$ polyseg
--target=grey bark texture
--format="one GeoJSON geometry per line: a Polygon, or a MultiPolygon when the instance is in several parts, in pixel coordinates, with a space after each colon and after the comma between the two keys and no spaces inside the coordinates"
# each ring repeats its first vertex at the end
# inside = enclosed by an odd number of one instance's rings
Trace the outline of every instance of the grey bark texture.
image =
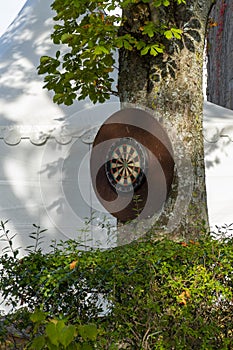
{"type": "Polygon", "coordinates": [[[227,108],[233,109],[233,31],[233,4],[232,0],[217,0],[210,13],[208,28],[208,39],[207,52],[208,60],[207,69],[208,73],[207,88],[207,98],[209,101],[227,108]]]}
{"type": "MultiPolygon", "coordinates": [[[[127,105],[127,103],[147,108],[154,111],[158,115],[162,117],[162,123],[177,135],[172,139],[175,156],[177,176],[163,213],[156,225],[157,234],[165,232],[176,238],[189,239],[198,237],[201,232],[201,226],[204,221],[208,226],[208,220],[206,199],[204,159],[202,124],[203,103],[202,84],[203,53],[207,19],[212,4],[211,0],[202,0],[191,1],[187,0],[186,5],[178,6],[175,2],[168,12],[167,8],[159,9],[159,13],[151,13],[149,5],[144,12],[145,16],[162,23],[169,16],[176,26],[184,30],[183,40],[178,40],[173,44],[165,40],[166,53],[153,57],[148,55],[144,56],[134,51],[121,50],[119,62],[120,66],[118,87],[121,101],[127,105]]],[[[137,9],[133,6],[125,11],[125,15],[128,20],[126,24],[126,30],[140,19],[137,9]]]]}

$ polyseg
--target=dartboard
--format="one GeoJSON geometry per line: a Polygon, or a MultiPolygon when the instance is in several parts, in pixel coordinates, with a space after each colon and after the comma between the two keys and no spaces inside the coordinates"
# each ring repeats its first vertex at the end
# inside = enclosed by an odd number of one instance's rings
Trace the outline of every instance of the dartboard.
{"type": "Polygon", "coordinates": [[[168,196],[172,184],[174,171],[174,165],[172,145],[166,131],[156,118],[146,111],[138,108],[125,108],[110,116],[101,126],[94,140],[91,153],[90,164],[91,175],[93,188],[98,199],[105,209],[123,223],[135,219],[146,219],[153,216],[156,213],[160,213],[168,196]],[[136,204],[135,198],[139,198],[136,204]]]}
{"type": "Polygon", "coordinates": [[[144,178],[146,170],[147,164],[147,156],[146,152],[144,148],[140,143],[133,139],[125,137],[120,139],[113,143],[108,152],[106,161],[105,165],[105,169],[107,177],[111,185],[118,191],[125,192],[129,192],[135,189],[140,186],[144,178]]]}

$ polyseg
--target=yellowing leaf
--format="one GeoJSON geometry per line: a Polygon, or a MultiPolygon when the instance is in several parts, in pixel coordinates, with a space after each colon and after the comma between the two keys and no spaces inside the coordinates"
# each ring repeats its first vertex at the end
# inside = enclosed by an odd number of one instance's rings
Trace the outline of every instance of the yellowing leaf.
{"type": "Polygon", "coordinates": [[[209,25],[210,27],[214,27],[218,26],[218,23],[216,22],[210,22],[209,25]]]}
{"type": "Polygon", "coordinates": [[[179,304],[182,305],[186,305],[187,303],[185,297],[186,293],[185,295],[185,292],[182,292],[178,297],[179,304]]]}
{"type": "Polygon", "coordinates": [[[178,297],[179,306],[180,305],[185,305],[183,306],[187,305],[187,299],[190,299],[191,298],[191,294],[189,290],[186,290],[182,292],[178,297]]]}
{"type": "Polygon", "coordinates": [[[73,260],[72,264],[71,262],[69,266],[70,266],[70,269],[74,269],[76,266],[78,262],[76,259],[74,262],[73,260]]]}

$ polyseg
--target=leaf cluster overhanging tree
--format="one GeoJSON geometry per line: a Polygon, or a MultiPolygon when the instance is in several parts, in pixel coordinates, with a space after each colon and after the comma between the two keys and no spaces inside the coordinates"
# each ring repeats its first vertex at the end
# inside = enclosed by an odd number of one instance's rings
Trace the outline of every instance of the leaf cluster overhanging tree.
{"type": "Polygon", "coordinates": [[[113,91],[113,72],[115,64],[115,53],[118,49],[135,50],[144,55],[156,56],[165,52],[164,41],[180,40],[183,30],[177,27],[175,21],[171,21],[171,16],[168,15],[158,19],[158,9],[163,9],[168,12],[175,6],[185,4],[185,0],[104,0],[55,0],[51,7],[56,11],[54,31],[51,37],[54,43],[59,45],[63,44],[66,48],[63,52],[57,51],[55,57],[42,56],[38,70],[38,74],[45,74],[45,88],[54,91],[54,103],[71,105],[77,97],[80,101],[88,96],[93,103],[99,102],[103,103],[113,94],[117,94],[117,91],[113,91]],[[128,32],[125,31],[125,21],[124,12],[133,5],[135,9],[135,14],[128,32]],[[119,9],[122,16],[117,13],[116,9],[119,9]],[[120,30],[124,27],[124,31],[120,30]]]}

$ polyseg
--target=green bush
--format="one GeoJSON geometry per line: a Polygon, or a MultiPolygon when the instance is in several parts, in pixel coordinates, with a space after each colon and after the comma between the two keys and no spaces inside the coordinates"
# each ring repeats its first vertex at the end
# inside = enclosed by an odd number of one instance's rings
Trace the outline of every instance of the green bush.
{"type": "MultiPolygon", "coordinates": [[[[2,267],[0,274],[0,290],[3,294],[4,299],[14,306],[20,304],[33,314],[37,308],[47,315],[48,319],[65,320],[64,327],[93,324],[100,330],[93,343],[95,349],[161,349],[198,349],[233,349],[233,258],[232,239],[224,240],[215,240],[208,235],[197,241],[176,242],[166,239],[159,241],[147,240],[105,251],[98,250],[80,251],[78,242],[72,241],[63,242],[53,247],[50,253],[43,253],[40,249],[30,252],[20,260],[15,253],[4,253],[0,260],[2,267]]],[[[42,337],[46,337],[46,325],[42,324],[42,337]]]]}
{"type": "Polygon", "coordinates": [[[70,324],[66,324],[65,320],[61,319],[48,319],[46,314],[40,310],[36,310],[31,316],[30,318],[33,323],[32,331],[36,335],[32,337],[32,339],[27,346],[27,350],[39,350],[43,349],[52,350],[60,350],[64,349],[69,350],[94,350],[94,344],[96,340],[98,332],[97,328],[95,324],[85,324],[87,325],[78,324],[74,325],[70,324]]]}

